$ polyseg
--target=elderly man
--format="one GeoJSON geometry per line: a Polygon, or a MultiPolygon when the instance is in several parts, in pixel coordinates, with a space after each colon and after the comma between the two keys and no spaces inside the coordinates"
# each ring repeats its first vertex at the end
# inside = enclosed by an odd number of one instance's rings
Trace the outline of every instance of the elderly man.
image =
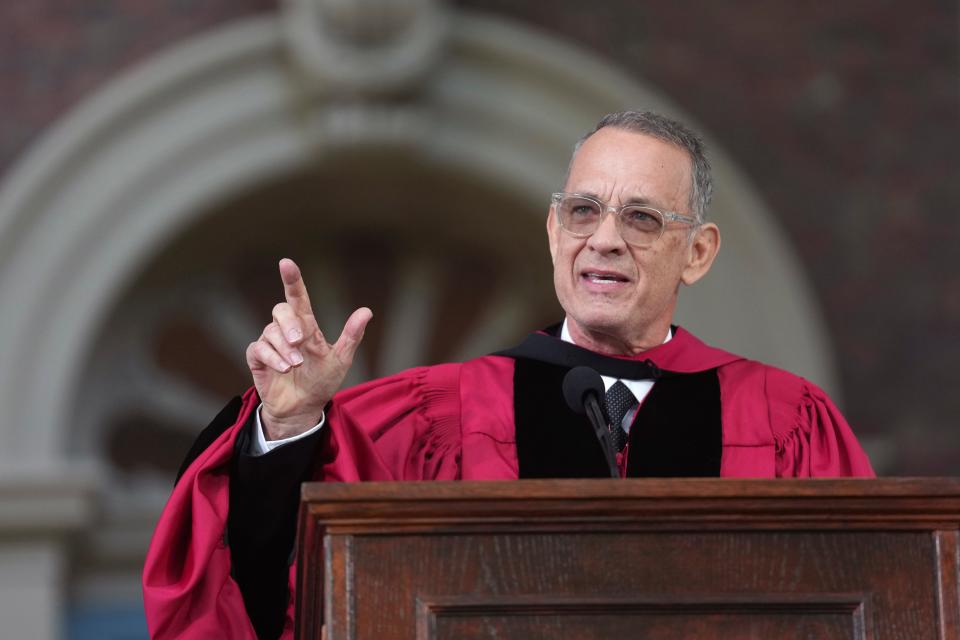
{"type": "Polygon", "coordinates": [[[418,368],[338,392],[372,313],[364,307],[351,314],[338,340],[330,345],[318,328],[300,271],[290,259],[279,263],[286,299],[273,309],[273,319],[246,352],[255,387],[222,411],[193,447],[155,534],[143,576],[150,632],[159,637],[187,632],[234,637],[276,637],[291,627],[289,576],[299,482],[309,478],[328,480],[510,479],[539,477],[652,476],[872,476],[872,469],[842,416],[818,387],[789,373],[707,346],[671,322],[681,285],[692,285],[708,272],[720,246],[719,228],[704,219],[712,191],[709,167],[700,139],[681,124],[653,113],[625,112],[608,115],[576,147],[563,191],[552,195],[546,221],[556,293],[566,315],[562,325],[533,334],[514,349],[463,363],[418,368]],[[603,439],[564,397],[564,377],[578,364],[598,371],[606,391],[603,439]]]}

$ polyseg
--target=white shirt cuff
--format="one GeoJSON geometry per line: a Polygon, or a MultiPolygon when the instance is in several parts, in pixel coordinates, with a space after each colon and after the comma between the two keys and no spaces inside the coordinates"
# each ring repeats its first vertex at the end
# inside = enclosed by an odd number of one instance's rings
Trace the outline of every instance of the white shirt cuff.
{"type": "Polygon", "coordinates": [[[321,416],[317,425],[310,429],[300,434],[288,438],[266,441],[260,414],[262,407],[262,403],[257,409],[255,415],[255,422],[254,429],[256,436],[251,441],[249,448],[248,455],[257,456],[263,455],[279,447],[296,441],[309,436],[319,430],[325,422],[325,413],[321,410],[321,416]]]}

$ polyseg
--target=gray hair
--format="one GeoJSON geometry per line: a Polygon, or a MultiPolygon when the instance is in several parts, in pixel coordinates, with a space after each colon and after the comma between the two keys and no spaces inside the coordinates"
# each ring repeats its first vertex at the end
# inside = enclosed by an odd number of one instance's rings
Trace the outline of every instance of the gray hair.
{"type": "Polygon", "coordinates": [[[713,186],[710,163],[706,155],[706,148],[700,136],[685,125],[668,117],[649,111],[623,111],[605,115],[593,129],[576,142],[567,172],[567,177],[577,152],[584,142],[600,129],[610,127],[648,135],[681,148],[687,152],[691,160],[692,170],[692,180],[689,205],[697,220],[702,223],[705,219],[713,192],[713,186]]]}

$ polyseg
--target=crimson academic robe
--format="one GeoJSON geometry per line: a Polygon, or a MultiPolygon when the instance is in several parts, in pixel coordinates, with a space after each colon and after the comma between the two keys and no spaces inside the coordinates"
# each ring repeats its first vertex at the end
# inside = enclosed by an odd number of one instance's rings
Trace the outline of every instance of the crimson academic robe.
{"type": "MultiPolygon", "coordinates": [[[[560,388],[565,370],[584,363],[605,374],[629,379],[641,364],[657,378],[631,429],[624,467],[631,476],[669,475],[743,477],[873,476],[870,464],[838,409],[819,388],[796,375],[707,346],[679,327],[671,341],[643,353],[640,359],[602,357],[545,334],[534,334],[518,349],[461,363],[416,368],[339,392],[329,406],[322,440],[311,476],[326,481],[397,480],[499,480],[526,477],[582,477],[607,475],[607,468],[589,425],[563,405],[560,388]]],[[[230,466],[238,436],[260,401],[252,388],[193,453],[160,519],[149,549],[143,576],[145,607],[152,638],[256,638],[238,585],[231,576],[231,553],[225,537],[230,505],[230,466]]],[[[289,567],[289,596],[283,637],[292,637],[293,566],[289,567]]]]}

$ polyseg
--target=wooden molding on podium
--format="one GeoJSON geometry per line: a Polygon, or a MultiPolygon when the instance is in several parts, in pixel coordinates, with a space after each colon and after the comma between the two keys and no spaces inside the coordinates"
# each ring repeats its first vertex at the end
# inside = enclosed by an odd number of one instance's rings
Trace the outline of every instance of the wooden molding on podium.
{"type": "Polygon", "coordinates": [[[960,479],[741,480],[719,479],[534,480],[505,482],[311,483],[303,485],[298,558],[297,637],[319,640],[324,620],[327,640],[497,638],[502,640],[640,638],[651,640],[682,638],[731,640],[792,638],[894,640],[960,640],[960,546],[960,479]]]}

